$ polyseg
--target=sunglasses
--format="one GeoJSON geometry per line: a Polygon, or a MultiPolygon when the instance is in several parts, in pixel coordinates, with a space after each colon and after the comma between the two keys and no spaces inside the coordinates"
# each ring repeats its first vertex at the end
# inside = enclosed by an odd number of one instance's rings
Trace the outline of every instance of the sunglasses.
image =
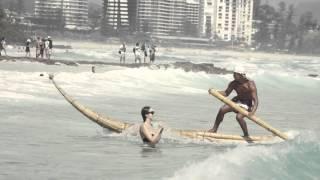
{"type": "Polygon", "coordinates": [[[149,113],[154,114],[154,113],[152,110],[151,112],[147,112],[147,114],[151,114],[149,113]]]}

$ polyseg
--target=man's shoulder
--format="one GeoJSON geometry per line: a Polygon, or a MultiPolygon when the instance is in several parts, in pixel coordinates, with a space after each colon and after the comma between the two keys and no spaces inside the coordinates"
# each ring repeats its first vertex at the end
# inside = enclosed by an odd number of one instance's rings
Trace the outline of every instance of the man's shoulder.
{"type": "Polygon", "coordinates": [[[144,123],[142,123],[139,128],[141,130],[139,131],[144,131],[146,128],[144,123]]]}
{"type": "Polygon", "coordinates": [[[253,80],[249,80],[248,82],[250,89],[256,89],[256,85],[254,81],[253,80]]]}
{"type": "Polygon", "coordinates": [[[238,84],[239,83],[235,80],[232,80],[229,84],[230,86],[234,86],[238,84]]]}
{"type": "Polygon", "coordinates": [[[248,83],[251,85],[255,85],[255,81],[250,79],[248,79],[248,83]]]}

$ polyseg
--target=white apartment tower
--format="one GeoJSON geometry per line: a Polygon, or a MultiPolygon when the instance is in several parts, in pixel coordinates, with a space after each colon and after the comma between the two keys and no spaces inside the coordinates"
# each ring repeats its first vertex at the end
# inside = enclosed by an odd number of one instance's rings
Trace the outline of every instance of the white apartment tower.
{"type": "Polygon", "coordinates": [[[203,16],[202,21],[203,19],[201,30],[202,30],[202,34],[207,37],[212,37],[215,28],[215,24],[216,10],[215,6],[216,4],[215,0],[204,0],[203,4],[203,16]]]}
{"type": "Polygon", "coordinates": [[[199,0],[167,0],[163,1],[157,0],[158,1],[152,0],[139,0],[138,9],[138,16],[137,14],[138,22],[138,31],[151,32],[156,35],[164,35],[182,33],[184,24],[187,21],[192,24],[198,26],[199,22],[200,15],[199,10],[200,5],[199,0]]]}
{"type": "Polygon", "coordinates": [[[104,33],[123,32],[127,31],[131,32],[135,32],[136,31],[137,21],[137,11],[138,1],[140,0],[103,0],[103,10],[102,25],[103,31],[104,33]]]}
{"type": "Polygon", "coordinates": [[[89,30],[88,21],[88,0],[35,0],[35,6],[34,13],[40,24],[49,25],[54,25],[61,24],[64,28],[72,30],[89,30]]]}
{"type": "Polygon", "coordinates": [[[62,17],[62,0],[36,0],[35,2],[34,13],[38,20],[40,24],[43,24],[52,22],[60,20],[62,17]]]}
{"type": "Polygon", "coordinates": [[[127,29],[129,26],[128,6],[128,0],[105,0],[104,3],[104,22],[108,27],[113,29],[116,30],[123,29],[127,29]]]}
{"type": "Polygon", "coordinates": [[[205,0],[204,5],[204,20],[202,23],[203,25],[202,30],[203,28],[202,34],[213,37],[213,39],[217,40],[228,41],[236,41],[245,43],[251,46],[252,36],[252,27],[253,5],[253,0],[205,0]]]}
{"type": "Polygon", "coordinates": [[[185,6],[185,11],[187,16],[184,18],[188,18],[187,19],[190,23],[198,26],[199,29],[200,9],[200,4],[199,0],[198,1],[194,0],[187,0],[185,6]]]}
{"type": "Polygon", "coordinates": [[[88,0],[64,0],[62,1],[63,9],[63,15],[65,19],[65,28],[70,29],[83,30],[87,30],[89,29],[88,24],[88,0]]]}

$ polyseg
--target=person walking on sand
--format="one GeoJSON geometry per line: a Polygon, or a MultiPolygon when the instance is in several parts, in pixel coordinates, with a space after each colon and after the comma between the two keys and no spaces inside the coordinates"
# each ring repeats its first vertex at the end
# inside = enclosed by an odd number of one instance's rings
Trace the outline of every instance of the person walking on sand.
{"type": "Polygon", "coordinates": [[[126,47],[125,42],[123,42],[120,47],[118,53],[119,51],[120,57],[120,65],[121,63],[125,64],[125,59],[126,47]]]}
{"type": "Polygon", "coordinates": [[[31,57],[30,48],[31,43],[31,39],[28,38],[25,44],[25,47],[26,57],[31,57]]]}
{"type": "Polygon", "coordinates": [[[5,56],[7,56],[6,49],[6,44],[5,37],[2,37],[0,43],[0,57],[3,50],[5,54],[5,56]]]}
{"type": "MultiPolygon", "coordinates": [[[[233,74],[234,80],[230,82],[226,90],[224,91],[220,91],[218,92],[224,96],[229,96],[232,91],[234,90],[237,94],[237,96],[233,97],[231,101],[235,102],[241,107],[249,111],[249,115],[247,116],[252,116],[256,111],[258,106],[258,102],[257,89],[254,81],[250,80],[246,77],[246,73],[244,71],[241,67],[236,67],[233,74]]],[[[225,114],[231,112],[235,112],[236,114],[236,119],[240,125],[241,128],[245,137],[248,137],[249,135],[247,128],[247,125],[244,119],[245,116],[240,113],[235,111],[234,109],[227,105],[223,105],[220,109],[216,117],[216,119],[213,128],[208,131],[211,132],[216,133],[220,124],[223,120],[225,114]]]]}
{"type": "Polygon", "coordinates": [[[158,127],[160,128],[155,129],[152,124],[152,119],[154,114],[154,110],[149,106],[146,106],[142,108],[141,113],[143,119],[143,123],[140,126],[139,130],[141,139],[142,139],[143,143],[145,143],[153,147],[158,143],[161,138],[161,135],[164,129],[163,127],[158,127]]]}

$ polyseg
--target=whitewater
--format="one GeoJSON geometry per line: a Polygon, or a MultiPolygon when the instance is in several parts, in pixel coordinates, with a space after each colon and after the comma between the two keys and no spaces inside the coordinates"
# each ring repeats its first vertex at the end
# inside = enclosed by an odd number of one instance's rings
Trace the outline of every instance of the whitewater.
{"type": "MultiPolygon", "coordinates": [[[[117,134],[103,128],[89,120],[70,105],[59,93],[48,78],[48,73],[54,74],[56,82],[69,94],[81,103],[100,113],[129,123],[138,124],[142,122],[140,111],[143,106],[150,105],[155,109],[155,122],[169,128],[190,129],[210,129],[213,125],[216,114],[222,103],[208,94],[208,88],[224,89],[233,78],[231,74],[220,75],[201,72],[186,72],[181,69],[170,68],[166,69],[148,67],[132,68],[104,65],[95,65],[96,73],[91,72],[91,64],[75,66],[41,64],[37,62],[7,61],[0,61],[0,135],[1,148],[0,155],[0,179],[109,179],[122,180],[159,179],[172,180],[217,179],[222,180],[287,179],[298,180],[305,179],[316,180],[320,179],[320,130],[320,102],[320,77],[309,77],[310,74],[320,74],[320,57],[300,56],[251,52],[240,52],[204,49],[164,47],[157,46],[156,63],[161,64],[179,62],[212,63],[217,67],[225,68],[231,70],[236,66],[242,66],[247,70],[248,76],[256,82],[259,100],[257,115],[273,126],[289,135],[289,141],[263,144],[214,143],[177,137],[165,131],[161,140],[156,148],[149,148],[143,145],[139,137],[128,133],[117,134]]],[[[55,42],[72,46],[72,50],[54,49],[53,58],[74,61],[80,60],[108,62],[119,62],[118,50],[119,45],[88,42],[55,42]]],[[[226,115],[218,131],[219,133],[243,135],[233,113],[226,115]]],[[[269,132],[246,119],[250,135],[269,135],[269,132]]],[[[14,56],[24,56],[24,52],[12,47],[8,49],[8,54],[14,56]]],[[[133,56],[129,48],[126,63],[133,63],[133,56]]]]}

